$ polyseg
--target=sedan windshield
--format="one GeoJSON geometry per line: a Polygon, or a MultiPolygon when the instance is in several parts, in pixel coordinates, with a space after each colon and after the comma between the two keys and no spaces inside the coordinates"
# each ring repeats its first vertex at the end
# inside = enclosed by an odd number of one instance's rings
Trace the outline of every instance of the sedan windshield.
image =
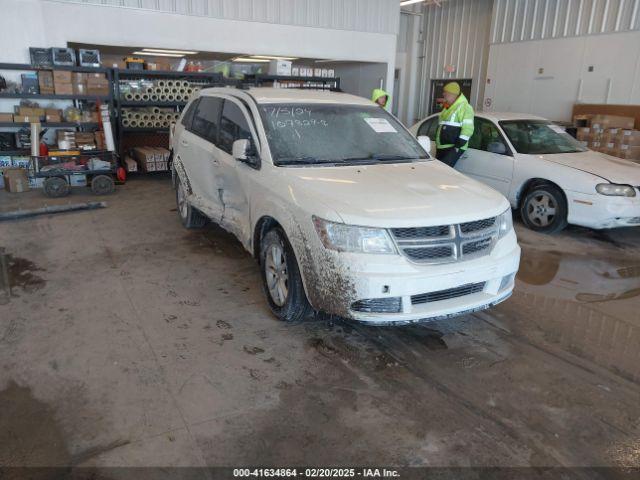
{"type": "Polygon", "coordinates": [[[583,147],[561,127],[544,120],[515,120],[511,121],[502,121],[499,123],[518,153],[525,154],[555,154],[583,152],[587,150],[583,147]]]}
{"type": "Polygon", "coordinates": [[[261,112],[274,163],[278,165],[335,164],[361,164],[407,162],[430,158],[412,135],[387,112],[376,106],[366,106],[311,104],[269,104],[261,106],[261,112]]]}

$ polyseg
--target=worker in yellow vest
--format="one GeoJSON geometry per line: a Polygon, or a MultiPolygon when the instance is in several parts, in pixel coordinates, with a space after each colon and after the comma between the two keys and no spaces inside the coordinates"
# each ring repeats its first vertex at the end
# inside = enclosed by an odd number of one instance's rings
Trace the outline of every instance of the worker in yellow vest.
{"type": "Polygon", "coordinates": [[[372,101],[377,104],[382,108],[386,109],[389,101],[390,96],[385,90],[381,89],[374,89],[372,95],[372,101]]]}
{"type": "Polygon", "coordinates": [[[474,111],[465,96],[461,92],[460,84],[454,82],[447,83],[443,90],[443,96],[445,100],[444,107],[439,117],[439,124],[436,135],[436,158],[449,166],[454,167],[459,159],[467,149],[469,140],[473,134],[474,128],[474,111]]]}

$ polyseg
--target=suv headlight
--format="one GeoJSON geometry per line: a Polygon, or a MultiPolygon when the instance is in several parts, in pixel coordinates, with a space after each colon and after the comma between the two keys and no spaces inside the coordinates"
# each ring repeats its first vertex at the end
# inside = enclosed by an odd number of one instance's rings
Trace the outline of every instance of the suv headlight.
{"type": "Polygon", "coordinates": [[[513,228],[513,220],[512,211],[510,207],[508,209],[499,216],[498,215],[497,221],[499,229],[499,233],[498,238],[500,239],[506,236],[513,228]]]}
{"type": "Polygon", "coordinates": [[[394,245],[388,233],[385,229],[362,227],[354,226],[338,223],[330,222],[314,216],[313,221],[317,232],[324,246],[329,249],[341,252],[371,253],[376,254],[393,254],[397,253],[394,245]]]}
{"type": "Polygon", "coordinates": [[[596,186],[596,191],[600,194],[608,196],[614,196],[635,197],[636,193],[635,188],[629,185],[624,185],[607,183],[603,183],[596,186]]]}

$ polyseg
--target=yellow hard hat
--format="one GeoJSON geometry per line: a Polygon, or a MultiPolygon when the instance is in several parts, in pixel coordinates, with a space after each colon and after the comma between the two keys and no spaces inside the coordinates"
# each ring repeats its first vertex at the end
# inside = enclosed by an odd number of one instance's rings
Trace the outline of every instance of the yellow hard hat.
{"type": "Polygon", "coordinates": [[[450,93],[456,95],[460,95],[461,91],[460,85],[456,82],[450,82],[444,86],[444,92],[450,93]]]}

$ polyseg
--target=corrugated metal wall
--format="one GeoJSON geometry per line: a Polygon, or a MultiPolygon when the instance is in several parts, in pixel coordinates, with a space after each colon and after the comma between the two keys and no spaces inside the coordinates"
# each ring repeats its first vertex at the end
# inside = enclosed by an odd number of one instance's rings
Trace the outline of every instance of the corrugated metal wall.
{"type": "Polygon", "coordinates": [[[399,26],[399,8],[397,0],[43,0],[52,1],[143,9],[162,12],[235,20],[282,24],[358,31],[376,33],[397,34],[399,26]]]}
{"type": "Polygon", "coordinates": [[[640,29],[640,0],[495,0],[491,36],[491,43],[507,43],[521,41],[569,37],[605,33],[619,32],[640,29]]]}
{"type": "Polygon", "coordinates": [[[492,11],[492,0],[450,0],[438,5],[424,5],[424,10],[422,38],[424,45],[424,56],[422,70],[418,113],[422,116],[427,115],[430,96],[431,79],[466,78],[473,78],[473,85],[471,103],[475,105],[481,104],[483,100],[492,11]],[[455,66],[455,72],[444,71],[447,65],[455,66]]]}

